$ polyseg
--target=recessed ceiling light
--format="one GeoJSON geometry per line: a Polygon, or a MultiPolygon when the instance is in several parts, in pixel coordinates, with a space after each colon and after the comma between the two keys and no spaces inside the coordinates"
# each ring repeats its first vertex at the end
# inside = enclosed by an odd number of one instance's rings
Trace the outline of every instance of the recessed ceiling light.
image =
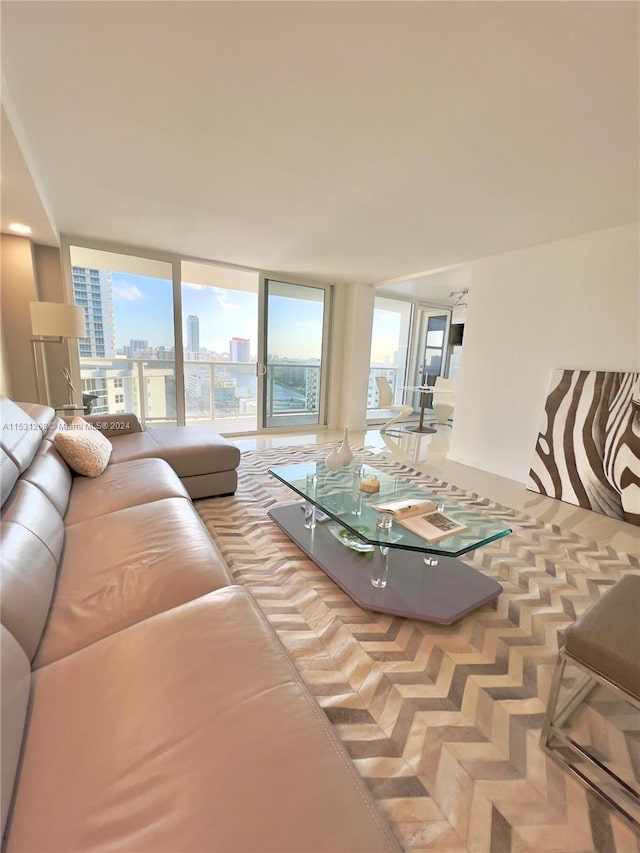
{"type": "Polygon", "coordinates": [[[12,223],[8,226],[10,231],[19,234],[27,235],[32,233],[32,229],[27,225],[20,223],[12,223]]]}

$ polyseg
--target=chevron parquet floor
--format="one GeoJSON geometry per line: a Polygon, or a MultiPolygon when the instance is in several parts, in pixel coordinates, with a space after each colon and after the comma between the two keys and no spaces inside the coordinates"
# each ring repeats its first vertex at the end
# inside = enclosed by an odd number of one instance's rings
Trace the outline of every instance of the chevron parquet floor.
{"type": "Polygon", "coordinates": [[[266,514],[271,507],[295,501],[293,493],[266,472],[269,466],[323,458],[327,451],[322,445],[244,452],[239,471],[239,489],[234,497],[196,501],[196,506],[228,562],[237,581],[251,590],[328,716],[407,851],[535,851],[638,853],[640,839],[619,817],[539,750],[539,737],[561,632],[625,572],[640,573],[639,557],[622,554],[433,479],[406,466],[360,451],[355,457],[424,484],[464,504],[509,521],[513,534],[465,556],[465,560],[504,585],[496,610],[484,606],[450,627],[366,612],[356,605],[279,530],[266,514]]]}

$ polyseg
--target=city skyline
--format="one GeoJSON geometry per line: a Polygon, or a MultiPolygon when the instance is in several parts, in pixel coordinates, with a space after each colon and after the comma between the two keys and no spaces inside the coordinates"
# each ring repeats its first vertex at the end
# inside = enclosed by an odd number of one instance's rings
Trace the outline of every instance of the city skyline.
{"type": "MultiPolygon", "coordinates": [[[[87,337],[80,342],[80,354],[83,360],[83,390],[96,396],[98,411],[124,411],[123,407],[144,408],[146,417],[174,417],[176,388],[173,362],[176,356],[173,335],[173,286],[171,280],[76,266],[72,270],[75,302],[86,310],[87,337]],[[146,375],[142,381],[131,362],[119,367],[117,357],[147,360],[146,375]],[[113,358],[110,366],[91,366],[92,358],[113,358]]],[[[183,282],[181,287],[182,343],[185,362],[185,404],[190,417],[206,417],[213,407],[220,413],[255,412],[258,396],[258,376],[245,370],[256,358],[259,309],[258,293],[183,282]],[[229,367],[214,368],[206,367],[209,362],[229,362],[229,367]]],[[[274,281],[268,288],[266,343],[268,364],[274,365],[268,398],[274,412],[317,411],[324,325],[324,292],[319,288],[301,288],[274,281]]],[[[392,370],[389,379],[394,388],[403,328],[408,322],[403,308],[396,310],[383,299],[375,308],[371,349],[371,364],[392,370]]],[[[369,376],[368,405],[375,405],[377,389],[369,376]]]]}
{"type": "MultiPolygon", "coordinates": [[[[182,282],[183,344],[185,351],[205,350],[219,354],[230,354],[230,342],[232,338],[250,340],[252,358],[257,356],[258,321],[258,294],[182,282]],[[198,350],[189,350],[188,316],[198,317],[198,350]]],[[[123,350],[131,339],[146,339],[152,348],[163,347],[174,348],[173,323],[173,295],[171,282],[166,279],[111,272],[116,349],[123,350]]],[[[322,339],[322,302],[270,295],[268,350],[272,356],[317,360],[320,356],[322,339]]]]}
{"type": "MultiPolygon", "coordinates": [[[[100,310],[111,322],[113,333],[106,326],[105,335],[113,340],[115,352],[126,353],[132,340],[146,340],[150,349],[173,350],[173,289],[171,280],[126,273],[91,270],[73,267],[74,289],[77,303],[83,294],[77,288],[90,273],[98,273],[102,292],[100,310]]],[[[232,357],[232,339],[249,340],[250,360],[257,359],[258,294],[254,292],[230,290],[213,286],[182,282],[183,346],[186,353],[199,353],[203,350],[214,355],[232,357]]],[[[270,294],[268,349],[270,356],[317,360],[321,351],[322,325],[322,305],[318,301],[291,298],[270,294]]],[[[378,307],[374,311],[370,360],[372,365],[394,365],[400,352],[403,319],[401,311],[378,307]]],[[[100,355],[90,336],[81,355],[100,355]]],[[[89,301],[88,319],[96,313],[89,301]]],[[[106,355],[108,343],[99,353],[106,355]]]]}

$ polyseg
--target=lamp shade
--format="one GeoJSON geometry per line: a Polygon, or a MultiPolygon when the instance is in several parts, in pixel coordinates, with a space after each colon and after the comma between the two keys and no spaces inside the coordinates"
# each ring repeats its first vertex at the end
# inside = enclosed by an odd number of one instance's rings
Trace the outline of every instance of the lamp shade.
{"type": "Polygon", "coordinates": [[[85,321],[85,314],[83,308],[62,303],[38,302],[31,302],[30,306],[32,334],[39,337],[86,338],[85,321]]]}

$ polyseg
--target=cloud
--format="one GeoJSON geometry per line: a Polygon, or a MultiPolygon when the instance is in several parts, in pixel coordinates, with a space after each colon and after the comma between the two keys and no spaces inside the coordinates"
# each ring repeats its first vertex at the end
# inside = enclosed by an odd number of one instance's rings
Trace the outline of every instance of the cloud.
{"type": "Polygon", "coordinates": [[[240,306],[228,302],[229,296],[229,292],[224,288],[206,284],[198,284],[182,281],[183,288],[195,291],[205,291],[207,295],[214,298],[217,304],[217,307],[224,311],[235,310],[240,306]]]}
{"type": "Polygon", "coordinates": [[[128,301],[137,301],[148,298],[147,296],[141,292],[137,286],[132,284],[125,284],[121,285],[117,285],[113,287],[113,296],[117,299],[128,301]]]}
{"type": "Polygon", "coordinates": [[[238,309],[239,305],[228,302],[229,295],[227,290],[219,288],[213,288],[217,299],[217,303],[219,308],[224,311],[233,311],[238,309]]]}

